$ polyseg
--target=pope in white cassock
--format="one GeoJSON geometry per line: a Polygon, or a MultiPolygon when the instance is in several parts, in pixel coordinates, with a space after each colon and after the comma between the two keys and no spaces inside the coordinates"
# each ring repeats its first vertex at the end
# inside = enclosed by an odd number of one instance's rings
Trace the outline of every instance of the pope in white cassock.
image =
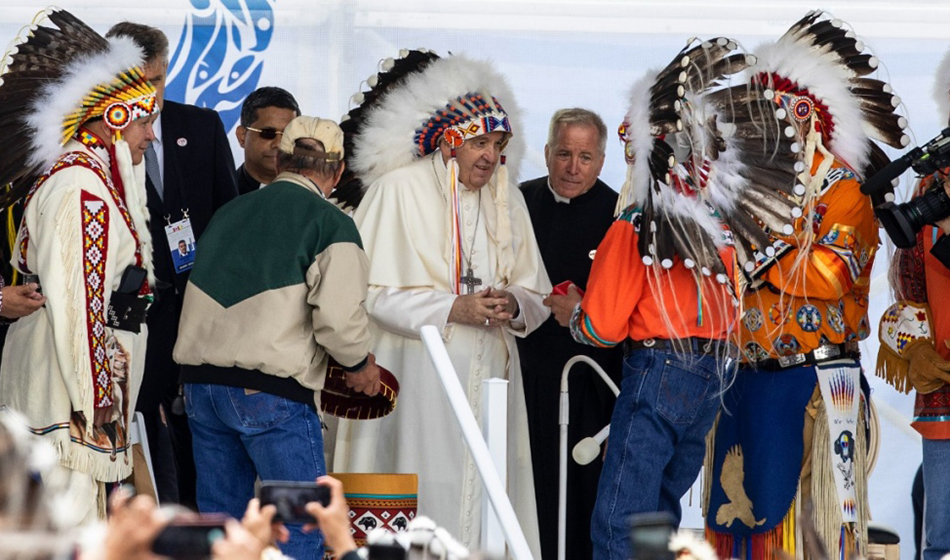
{"type": "Polygon", "coordinates": [[[370,188],[354,216],[371,263],[367,309],[374,321],[376,361],[396,373],[402,390],[394,414],[380,420],[340,422],[334,468],[336,472],[419,473],[419,514],[431,517],[470,548],[479,548],[481,524],[482,484],[437,375],[418,335],[423,325],[438,326],[476,418],[481,419],[481,383],[488,378],[509,379],[507,490],[536,558],[540,558],[525,404],[515,337],[528,335],[548,317],[549,310],[541,301],[551,290],[521,193],[509,185],[505,154],[515,159],[525,144],[516,136],[514,99],[503,77],[486,63],[453,56],[436,60],[388,92],[366,116],[365,126],[355,140],[353,166],[370,188]]]}

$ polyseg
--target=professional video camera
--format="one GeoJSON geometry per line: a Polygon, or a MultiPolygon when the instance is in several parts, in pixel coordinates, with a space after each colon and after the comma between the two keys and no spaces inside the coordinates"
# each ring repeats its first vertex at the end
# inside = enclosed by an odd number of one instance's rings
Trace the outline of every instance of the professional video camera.
{"type": "MultiPolygon", "coordinates": [[[[936,183],[922,195],[906,203],[896,204],[892,201],[883,202],[875,207],[875,213],[882,225],[897,247],[902,248],[910,248],[916,244],[916,235],[924,225],[934,223],[950,216],[950,200],[941,182],[936,183]]],[[[898,159],[890,163],[869,179],[861,187],[861,192],[874,198],[884,192],[893,191],[892,181],[911,167],[921,176],[932,173],[941,168],[950,166],[950,128],[946,128],[940,134],[923,146],[914,148],[898,159]]]]}

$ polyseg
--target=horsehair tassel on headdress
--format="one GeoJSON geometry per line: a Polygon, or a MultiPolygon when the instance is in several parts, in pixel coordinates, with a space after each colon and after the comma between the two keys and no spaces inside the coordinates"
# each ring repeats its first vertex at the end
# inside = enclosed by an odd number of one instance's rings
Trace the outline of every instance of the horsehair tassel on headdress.
{"type": "Polygon", "coordinates": [[[440,56],[432,52],[422,48],[414,50],[401,50],[397,58],[387,58],[379,63],[379,72],[368,77],[364,82],[370,87],[369,91],[355,93],[350,100],[357,105],[341,118],[340,128],[344,131],[344,160],[347,164],[340,181],[330,198],[344,209],[358,207],[369,183],[362,180],[350,163],[358,135],[366,133],[365,117],[391,89],[398,86],[409,76],[421,71],[440,56]]]}
{"type": "Polygon", "coordinates": [[[43,12],[24,30],[4,56],[4,72],[0,78],[0,116],[7,125],[0,130],[0,184],[12,183],[12,188],[0,197],[0,207],[6,207],[23,197],[39,174],[55,162],[63,147],[82,123],[101,115],[110,127],[119,130],[136,118],[156,112],[155,91],[137,67],[142,61],[142,52],[129,38],[106,40],[69,12],[51,9],[43,12]],[[56,27],[39,25],[45,18],[56,27]]]}
{"type": "Polygon", "coordinates": [[[732,75],[743,70],[754,62],[754,58],[739,51],[735,41],[725,38],[718,38],[711,41],[690,40],[685,48],[662,70],[648,74],[633,86],[630,96],[630,108],[620,130],[628,163],[628,175],[618,201],[617,212],[633,204],[642,209],[642,216],[638,250],[644,263],[670,269],[678,255],[687,267],[707,276],[714,275],[723,283],[729,279],[719,254],[719,247],[729,243],[723,231],[722,217],[735,208],[737,198],[743,195],[744,183],[740,173],[742,167],[724,131],[732,125],[723,120],[718,107],[705,101],[706,96],[726,88],[732,75]]]}

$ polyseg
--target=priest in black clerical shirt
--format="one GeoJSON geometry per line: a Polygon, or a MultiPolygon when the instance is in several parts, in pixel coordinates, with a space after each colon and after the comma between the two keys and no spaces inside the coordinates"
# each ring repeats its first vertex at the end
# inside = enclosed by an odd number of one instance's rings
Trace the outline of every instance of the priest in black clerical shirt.
{"type": "MultiPolygon", "coordinates": [[[[521,185],[547,272],[553,286],[568,280],[585,291],[595,251],[613,221],[613,214],[618,194],[597,178],[603,166],[607,131],[602,119],[591,111],[575,108],[558,110],[552,118],[544,153],[549,176],[526,182],[521,185]]],[[[599,349],[575,343],[567,328],[560,326],[553,316],[528,337],[518,341],[526,398],[543,558],[557,558],[559,413],[560,376],[564,365],[572,356],[582,354],[593,358],[620,386],[622,359],[621,348],[599,349]]],[[[569,449],[582,438],[594,435],[609,423],[614,401],[613,393],[588,365],[581,363],[572,368],[569,387],[570,393],[569,449]]],[[[590,524],[602,462],[600,456],[587,466],[580,466],[568,457],[567,559],[589,559],[592,555],[590,524]]],[[[556,305],[556,294],[545,303],[556,305]]]]}

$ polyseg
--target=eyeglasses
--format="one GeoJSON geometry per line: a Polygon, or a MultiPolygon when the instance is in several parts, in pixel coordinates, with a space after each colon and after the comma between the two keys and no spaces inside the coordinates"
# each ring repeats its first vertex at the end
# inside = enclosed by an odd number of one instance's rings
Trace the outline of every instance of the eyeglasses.
{"type": "Polygon", "coordinates": [[[271,140],[275,139],[278,135],[282,135],[284,131],[280,131],[273,128],[256,129],[252,127],[244,127],[248,130],[253,131],[259,134],[260,138],[266,140],[271,140]]]}

